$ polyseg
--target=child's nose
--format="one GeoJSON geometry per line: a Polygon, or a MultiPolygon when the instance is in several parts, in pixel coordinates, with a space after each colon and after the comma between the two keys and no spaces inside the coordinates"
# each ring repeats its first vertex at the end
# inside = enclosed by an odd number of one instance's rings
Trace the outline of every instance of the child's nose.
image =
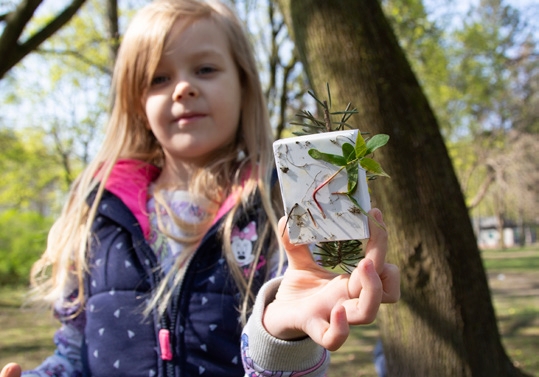
{"type": "Polygon", "coordinates": [[[198,96],[198,90],[188,81],[184,80],[180,80],[176,85],[173,94],[173,100],[176,101],[187,98],[192,97],[194,97],[193,98],[198,96]]]}

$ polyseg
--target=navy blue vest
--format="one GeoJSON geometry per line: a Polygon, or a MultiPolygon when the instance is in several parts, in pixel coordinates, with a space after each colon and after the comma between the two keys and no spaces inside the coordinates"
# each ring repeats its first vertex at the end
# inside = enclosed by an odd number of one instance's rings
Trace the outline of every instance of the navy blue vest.
{"type": "MultiPolygon", "coordinates": [[[[135,217],[119,198],[105,190],[92,230],[94,234],[88,256],[90,269],[86,282],[87,291],[85,341],[83,356],[85,375],[98,377],[199,376],[244,376],[240,353],[241,324],[238,319],[239,293],[226,265],[218,235],[219,224],[215,224],[205,236],[191,262],[180,288],[171,301],[165,316],[158,318],[156,314],[149,318],[142,314],[151,293],[158,283],[160,276],[155,255],[146,241],[135,217]],[[160,329],[162,334],[169,334],[172,355],[164,355],[159,339],[160,329]]],[[[239,226],[251,220],[260,221],[255,212],[241,216],[239,226]]],[[[261,269],[257,277],[255,292],[265,280],[265,269],[261,269]]]]}

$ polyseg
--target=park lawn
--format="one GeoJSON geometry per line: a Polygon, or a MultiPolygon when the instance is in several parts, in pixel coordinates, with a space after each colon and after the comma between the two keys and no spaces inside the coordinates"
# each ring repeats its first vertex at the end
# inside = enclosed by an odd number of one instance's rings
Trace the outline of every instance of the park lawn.
{"type": "MultiPolygon", "coordinates": [[[[482,256],[492,293],[493,303],[503,344],[509,356],[518,367],[530,374],[539,377],[539,245],[525,250],[515,249],[500,251],[483,251],[482,256]]],[[[372,360],[372,353],[378,337],[378,331],[375,324],[371,325],[352,328],[352,335],[341,349],[333,354],[329,376],[370,377],[377,377],[372,360]]]]}
{"type": "Polygon", "coordinates": [[[2,287],[0,290],[0,365],[2,366],[9,362],[18,362],[25,369],[29,369],[39,365],[41,361],[52,353],[54,346],[52,342],[52,338],[58,322],[54,320],[50,312],[30,308],[23,305],[26,292],[24,288],[20,287],[16,288],[2,287]]]}
{"type": "Polygon", "coordinates": [[[511,250],[484,252],[483,257],[484,264],[489,277],[489,282],[503,343],[508,354],[515,364],[524,371],[535,376],[539,376],[539,310],[539,247],[522,250],[511,250]]]}
{"type": "MultiPolygon", "coordinates": [[[[482,254],[493,296],[493,301],[504,346],[514,363],[528,373],[539,372],[539,298],[539,247],[525,250],[485,251],[482,254]]],[[[53,351],[52,337],[57,325],[50,313],[22,307],[25,289],[2,287],[0,293],[0,366],[13,361],[20,363],[25,370],[34,367],[53,351]]],[[[369,377],[376,377],[372,357],[372,352],[378,338],[376,323],[368,326],[353,327],[350,337],[340,350],[333,353],[330,371],[330,376],[369,377]]]]}

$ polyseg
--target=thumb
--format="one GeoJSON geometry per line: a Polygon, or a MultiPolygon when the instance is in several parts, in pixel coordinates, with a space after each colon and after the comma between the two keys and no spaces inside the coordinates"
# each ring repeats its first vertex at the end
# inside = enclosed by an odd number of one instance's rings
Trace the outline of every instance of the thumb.
{"type": "Polygon", "coordinates": [[[0,377],[20,377],[22,373],[21,368],[18,364],[14,363],[9,363],[4,367],[0,373],[0,377]]]}
{"type": "Polygon", "coordinates": [[[286,217],[282,217],[279,221],[278,226],[278,230],[282,237],[282,243],[287,255],[289,268],[290,269],[300,270],[311,269],[315,266],[318,268],[320,268],[314,260],[310,250],[307,244],[292,244],[290,241],[289,235],[286,229],[286,217]]]}
{"type": "Polygon", "coordinates": [[[372,208],[368,213],[373,217],[369,218],[369,227],[371,234],[365,249],[365,257],[370,259],[373,261],[376,271],[380,274],[383,270],[385,265],[385,261],[388,245],[388,236],[385,223],[384,223],[382,214],[380,210],[376,208],[372,208]]]}

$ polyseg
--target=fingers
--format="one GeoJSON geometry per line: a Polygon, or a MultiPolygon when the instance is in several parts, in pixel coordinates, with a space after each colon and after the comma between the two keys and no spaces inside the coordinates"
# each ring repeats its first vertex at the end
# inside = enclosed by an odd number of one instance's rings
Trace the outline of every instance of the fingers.
{"type": "Polygon", "coordinates": [[[285,231],[286,223],[286,217],[282,217],[279,221],[278,225],[278,229],[279,233],[283,235],[282,239],[283,245],[287,254],[288,258],[288,262],[289,268],[298,270],[311,269],[315,266],[317,266],[313,258],[308,245],[303,244],[297,245],[291,243],[289,237],[288,232],[285,231]]]}
{"type": "Polygon", "coordinates": [[[369,225],[371,236],[366,247],[365,257],[372,260],[381,280],[383,289],[382,300],[383,303],[394,303],[398,301],[400,297],[400,273],[398,267],[392,264],[385,263],[388,245],[388,236],[382,214],[377,208],[373,208],[369,213],[378,223],[377,225],[373,220],[369,218],[369,225]]]}
{"type": "Polygon", "coordinates": [[[370,324],[376,319],[381,303],[389,303],[396,302],[400,295],[399,269],[394,265],[386,264],[380,276],[376,271],[373,262],[369,259],[363,259],[350,277],[349,284],[355,284],[360,286],[358,294],[348,299],[337,302],[331,311],[329,318],[329,322],[323,318],[313,318],[306,331],[314,341],[331,351],[335,351],[343,345],[349,335],[350,325],[359,325],[370,324]]]}
{"type": "Polygon", "coordinates": [[[383,288],[382,303],[396,303],[400,298],[400,272],[399,268],[395,265],[391,264],[386,264],[384,269],[380,275],[381,280],[383,288]]]}
{"type": "MultiPolygon", "coordinates": [[[[363,259],[358,265],[350,279],[349,285],[360,283],[359,294],[349,296],[352,298],[342,303],[346,311],[347,317],[349,323],[355,325],[371,323],[375,320],[380,305],[383,299],[383,286],[381,278],[376,271],[373,262],[368,259],[363,259]],[[356,282],[352,279],[359,280],[356,282]]],[[[349,287],[350,292],[358,287],[349,287]]]]}
{"type": "Polygon", "coordinates": [[[376,221],[376,222],[369,218],[369,223],[370,237],[365,250],[365,257],[370,259],[373,261],[376,271],[380,274],[384,267],[388,244],[388,238],[386,228],[381,211],[377,208],[373,208],[368,212],[376,221]]]}
{"type": "MultiPolygon", "coordinates": [[[[369,217],[369,225],[371,234],[365,249],[365,256],[364,260],[372,262],[375,272],[380,276],[378,280],[380,280],[382,272],[385,270],[386,266],[385,259],[387,252],[388,243],[387,238],[387,234],[383,220],[382,213],[376,208],[369,210],[369,214],[376,220],[374,221],[369,217]]],[[[361,276],[366,273],[371,274],[371,278],[375,278],[371,271],[368,270],[369,265],[362,261],[358,265],[351,274],[348,286],[350,297],[359,297],[363,287],[362,278],[361,276]]],[[[392,280],[392,273],[385,278],[392,280]]]]}
{"type": "MultiPolygon", "coordinates": [[[[361,286],[360,291],[357,296],[351,296],[352,298],[335,304],[330,314],[329,323],[325,322],[321,317],[318,321],[313,321],[314,328],[318,328],[320,332],[318,336],[320,340],[313,339],[330,351],[334,351],[341,347],[347,339],[350,330],[349,325],[355,325],[368,324],[373,322],[376,318],[380,305],[384,298],[384,291],[381,278],[376,271],[373,262],[368,259],[363,259],[350,277],[349,284],[355,279],[360,280],[357,282],[361,286]]],[[[388,267],[387,276],[388,281],[393,278],[393,270],[388,267]]],[[[313,333],[308,330],[308,333],[313,333]]]]}
{"type": "Polygon", "coordinates": [[[330,351],[335,351],[341,347],[348,337],[350,331],[345,308],[338,303],[332,310],[329,317],[329,322],[328,322],[322,318],[313,318],[307,329],[308,333],[312,340],[330,351]]]}
{"type": "Polygon", "coordinates": [[[22,373],[21,368],[18,364],[14,363],[9,363],[4,367],[0,373],[0,377],[20,377],[22,373]]]}

